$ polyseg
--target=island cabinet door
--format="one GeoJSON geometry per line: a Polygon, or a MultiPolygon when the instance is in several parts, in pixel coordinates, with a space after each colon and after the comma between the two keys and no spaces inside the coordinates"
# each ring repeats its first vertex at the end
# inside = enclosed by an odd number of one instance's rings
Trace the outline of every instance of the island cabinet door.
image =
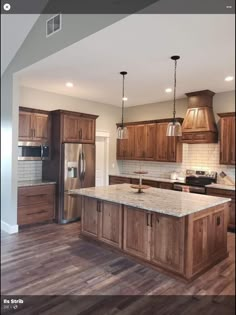
{"type": "Polygon", "coordinates": [[[82,233],[93,237],[98,238],[99,226],[99,211],[97,199],[83,196],[82,203],[82,208],[81,227],[82,233]]]}
{"type": "Polygon", "coordinates": [[[183,273],[184,271],[184,243],[185,223],[184,218],[178,218],[171,216],[162,215],[154,213],[151,216],[151,261],[156,264],[164,267],[167,269],[175,270],[176,272],[183,273]]]}
{"type": "Polygon", "coordinates": [[[100,220],[99,235],[99,239],[113,246],[121,248],[122,246],[122,205],[115,203],[104,201],[103,201],[99,203],[100,220]]]}
{"type": "Polygon", "coordinates": [[[149,217],[149,213],[146,211],[134,208],[135,207],[124,206],[124,238],[123,247],[124,251],[136,256],[146,259],[150,259],[150,246],[149,242],[150,234],[149,217]]]}

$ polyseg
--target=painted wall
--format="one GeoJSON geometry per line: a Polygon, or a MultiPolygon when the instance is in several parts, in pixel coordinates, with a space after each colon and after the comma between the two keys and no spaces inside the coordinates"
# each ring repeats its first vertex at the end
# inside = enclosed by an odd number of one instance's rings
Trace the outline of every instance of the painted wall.
{"type": "Polygon", "coordinates": [[[19,104],[22,106],[39,109],[46,110],[52,110],[61,109],[92,114],[99,115],[98,119],[96,121],[96,127],[97,131],[108,131],[110,134],[109,163],[109,170],[116,170],[117,163],[116,162],[116,123],[120,121],[121,117],[121,109],[115,106],[89,101],[77,98],[34,89],[25,87],[20,87],[20,100],[19,104]],[[111,168],[113,163],[115,165],[115,169],[111,168]]]}
{"type": "MultiPolygon", "coordinates": [[[[63,15],[63,27],[61,31],[46,39],[45,30],[46,21],[51,15],[40,15],[40,16],[15,56],[1,77],[1,179],[2,183],[1,188],[1,228],[3,223],[4,229],[10,231],[12,226],[14,227],[17,223],[17,152],[18,130],[18,107],[19,105],[17,72],[38,61],[43,59],[64,48],[118,21],[128,15],[81,15],[75,14],[63,15]]],[[[1,31],[7,33],[7,29],[1,31]]]]}
{"type": "MultiPolygon", "coordinates": [[[[159,118],[167,118],[172,117],[173,109],[173,101],[166,101],[168,102],[163,102],[151,104],[146,104],[134,107],[127,107],[125,110],[125,121],[134,121],[149,120],[159,118]]],[[[235,91],[228,92],[224,92],[215,94],[213,98],[213,109],[215,117],[217,123],[219,119],[218,113],[235,111],[235,91]]],[[[187,97],[182,99],[178,99],[176,103],[176,117],[184,117],[187,109],[188,101],[187,97]]]]}

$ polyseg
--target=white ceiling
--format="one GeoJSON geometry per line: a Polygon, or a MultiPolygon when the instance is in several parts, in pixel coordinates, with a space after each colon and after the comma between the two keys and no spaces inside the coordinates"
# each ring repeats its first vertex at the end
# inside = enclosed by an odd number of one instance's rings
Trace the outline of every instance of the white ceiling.
{"type": "Polygon", "coordinates": [[[170,57],[175,54],[179,54],[181,58],[178,63],[177,72],[177,97],[182,98],[186,92],[208,89],[218,92],[234,90],[234,82],[225,82],[224,78],[229,75],[234,75],[235,43],[234,25],[235,19],[234,15],[132,15],[45,59],[31,66],[23,71],[20,77],[22,85],[30,87],[109,104],[120,106],[122,77],[118,73],[123,70],[129,71],[126,80],[126,94],[128,98],[126,106],[131,106],[168,100],[173,99],[173,93],[165,94],[165,89],[173,86],[173,78],[174,64],[170,57]],[[67,81],[73,82],[75,87],[71,88],[64,87],[67,81]]]}
{"type": "Polygon", "coordinates": [[[40,14],[1,14],[1,75],[2,75],[22,44],[32,27],[38,18],[40,14]]]}

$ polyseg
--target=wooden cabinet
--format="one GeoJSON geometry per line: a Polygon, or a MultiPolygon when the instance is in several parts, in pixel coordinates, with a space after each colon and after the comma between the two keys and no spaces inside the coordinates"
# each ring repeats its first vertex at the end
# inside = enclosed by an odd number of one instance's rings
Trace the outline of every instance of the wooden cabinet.
{"type": "MultiPolygon", "coordinates": [[[[152,161],[175,162],[182,162],[182,144],[177,137],[167,137],[166,134],[168,124],[172,119],[164,119],[162,120],[148,121],[131,123],[127,123],[126,126],[128,130],[128,139],[117,139],[117,159],[121,160],[139,160],[152,161]]],[[[177,119],[180,123],[183,120],[179,118],[177,119]]]]}
{"type": "Polygon", "coordinates": [[[99,228],[99,239],[106,243],[107,243],[113,246],[121,248],[122,246],[122,206],[118,204],[110,202],[102,201],[103,202],[99,202],[100,221],[99,228]]]}
{"type": "Polygon", "coordinates": [[[40,223],[53,220],[55,216],[55,186],[56,185],[52,184],[45,185],[22,187],[18,187],[18,200],[17,219],[18,225],[25,225],[29,224],[40,223]]]}
{"type": "Polygon", "coordinates": [[[145,211],[128,206],[124,206],[124,251],[125,251],[133,255],[147,259],[148,259],[150,255],[149,236],[150,238],[149,227],[149,213],[145,211]]]}
{"type": "Polygon", "coordinates": [[[128,134],[128,139],[117,139],[117,159],[134,159],[135,157],[135,146],[134,148],[135,142],[135,126],[127,126],[128,134]]]}
{"type": "Polygon", "coordinates": [[[134,141],[135,145],[135,159],[152,160],[156,159],[155,158],[155,146],[153,145],[155,142],[155,132],[156,128],[155,124],[141,124],[135,126],[135,137],[134,141]]]}
{"type": "Polygon", "coordinates": [[[82,117],[77,114],[73,113],[69,113],[71,114],[64,114],[63,117],[63,142],[71,142],[90,143],[94,143],[95,141],[95,121],[94,117],[86,117],[82,116],[82,117]]]}
{"type": "Polygon", "coordinates": [[[172,190],[173,188],[173,184],[168,182],[158,182],[158,187],[157,185],[158,188],[172,190]]]}
{"type": "Polygon", "coordinates": [[[168,123],[164,122],[165,123],[157,123],[156,126],[156,144],[155,142],[156,150],[156,154],[155,161],[172,162],[181,162],[182,160],[182,145],[179,140],[178,137],[172,137],[166,136],[166,134],[168,123]]]}
{"type": "Polygon", "coordinates": [[[109,185],[118,184],[128,183],[129,184],[131,183],[131,179],[129,177],[125,177],[119,176],[109,175],[109,185]]]}
{"type": "Polygon", "coordinates": [[[19,132],[18,137],[19,141],[31,141],[50,142],[51,132],[51,118],[49,112],[32,109],[20,107],[19,114],[19,132]]]}
{"type": "Polygon", "coordinates": [[[182,272],[184,271],[184,244],[185,222],[184,218],[176,218],[169,216],[153,213],[151,216],[151,261],[165,267],[172,268],[177,271],[182,272]]]}
{"type": "Polygon", "coordinates": [[[232,112],[228,113],[224,113],[218,114],[220,117],[220,164],[233,165],[235,165],[235,112],[232,112]]]}
{"type": "Polygon", "coordinates": [[[93,237],[98,238],[99,232],[99,205],[96,198],[83,197],[82,204],[82,216],[81,229],[83,233],[93,237]]]}
{"type": "Polygon", "coordinates": [[[122,206],[111,202],[96,200],[98,199],[83,196],[83,200],[82,201],[83,205],[82,209],[81,226],[82,234],[98,239],[113,246],[121,248],[122,246],[122,206]]]}
{"type": "Polygon", "coordinates": [[[228,228],[235,231],[235,190],[220,189],[216,188],[207,187],[207,195],[209,195],[226,198],[231,198],[232,200],[229,207],[228,222],[228,228]]]}

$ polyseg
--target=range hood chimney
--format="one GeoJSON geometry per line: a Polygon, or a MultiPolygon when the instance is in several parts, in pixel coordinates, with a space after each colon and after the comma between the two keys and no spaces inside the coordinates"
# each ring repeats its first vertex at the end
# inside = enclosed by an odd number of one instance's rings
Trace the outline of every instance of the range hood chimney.
{"type": "Polygon", "coordinates": [[[183,122],[182,127],[182,142],[187,143],[218,143],[218,137],[217,128],[214,116],[213,109],[213,97],[215,93],[209,90],[203,90],[190,93],[186,93],[189,101],[188,105],[188,109],[183,122]]]}

